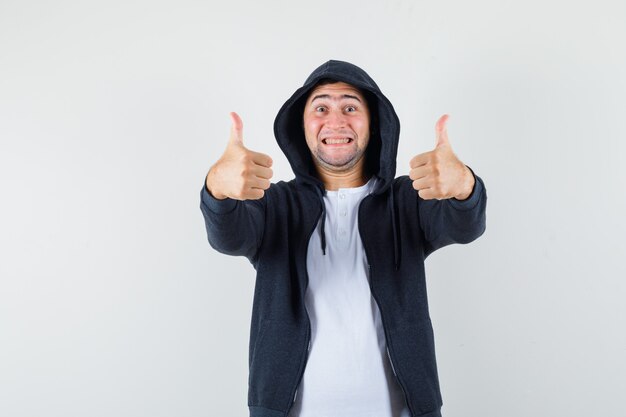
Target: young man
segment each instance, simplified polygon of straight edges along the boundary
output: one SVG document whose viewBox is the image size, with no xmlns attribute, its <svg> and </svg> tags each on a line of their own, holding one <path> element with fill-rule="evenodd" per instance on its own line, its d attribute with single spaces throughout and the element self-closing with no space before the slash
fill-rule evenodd
<svg viewBox="0 0 626 417">
<path fill-rule="evenodd" d="M 294 170 L 295 179 L 272 184 L 271 157 L 249 150 L 243 145 L 242 122 L 237 114 L 231 113 L 233 124 L 227 150 L 208 172 L 201 193 L 201 205 L 210 246 L 225 254 L 247 256 L 257 271 L 250 332 L 248 403 L 251 417 L 375 416 L 380 417 L 439 417 L 442 403 L 437 373 L 433 334 L 427 303 L 424 260 L 432 251 L 452 243 L 469 243 L 485 232 L 487 196 L 483 181 L 456 157 L 447 138 L 445 114 L 436 124 L 437 141 L 434 150 L 417 155 L 411 160 L 409 174 L 395 178 L 396 158 L 400 124 L 392 105 L 365 71 L 350 63 L 331 60 L 317 68 L 279 111 L 274 124 L 275 137 Z"/>
</svg>

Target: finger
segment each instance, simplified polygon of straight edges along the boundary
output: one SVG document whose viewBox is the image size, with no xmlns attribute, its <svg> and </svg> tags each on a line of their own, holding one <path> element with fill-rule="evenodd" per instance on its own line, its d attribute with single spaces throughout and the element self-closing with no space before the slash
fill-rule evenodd
<svg viewBox="0 0 626 417">
<path fill-rule="evenodd" d="M 273 162 L 271 157 L 265 154 L 257 152 L 251 151 L 250 152 L 251 158 L 254 163 L 263 167 L 265 167 L 269 168 L 272 166 Z"/>
<path fill-rule="evenodd" d="M 424 165 L 419 167 L 411 169 L 409 173 L 409 177 L 413 180 L 416 180 L 427 176 L 432 172 L 432 168 L 428 165 Z"/>
<path fill-rule="evenodd" d="M 449 141 L 447 132 L 447 128 L 446 124 L 449 118 L 449 114 L 445 114 L 440 117 L 436 124 L 435 128 L 436 132 L 436 147 L 444 145 L 449 144 Z"/>
<path fill-rule="evenodd" d="M 410 163 L 410 167 L 412 168 L 416 168 L 420 166 L 425 165 L 429 162 L 430 156 L 431 151 L 429 152 L 423 153 L 415 156 L 411 159 Z"/>
<path fill-rule="evenodd" d="M 260 165 L 255 165 L 253 169 L 253 175 L 259 178 L 268 179 L 268 180 L 272 178 L 273 174 L 273 170 L 270 168 L 265 167 Z"/>
<path fill-rule="evenodd" d="M 418 195 L 424 200 L 430 200 L 435 198 L 435 193 L 429 188 L 425 189 L 423 189 L 418 191 Z"/>
<path fill-rule="evenodd" d="M 232 123 L 231 125 L 230 140 L 231 143 L 235 143 L 243 145 L 243 123 L 239 115 L 235 112 L 230 112 L 230 116 Z"/>
<path fill-rule="evenodd" d="M 423 190 L 430 189 L 432 184 L 431 183 L 430 178 L 426 177 L 424 177 L 413 181 L 412 185 L 415 190 Z"/>
<path fill-rule="evenodd" d="M 252 189 L 259 189 L 266 190 L 270 187 L 271 183 L 269 179 L 257 178 L 250 180 L 249 183 Z"/>
<path fill-rule="evenodd" d="M 245 195 L 245 199 L 247 199 L 254 200 L 263 198 L 263 197 L 265 193 L 263 189 L 256 188 L 252 188 L 247 191 Z"/>
</svg>

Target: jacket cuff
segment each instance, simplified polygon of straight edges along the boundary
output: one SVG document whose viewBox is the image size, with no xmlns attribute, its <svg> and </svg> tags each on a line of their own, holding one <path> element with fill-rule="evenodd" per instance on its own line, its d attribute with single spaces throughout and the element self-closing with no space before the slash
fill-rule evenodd
<svg viewBox="0 0 626 417">
<path fill-rule="evenodd" d="M 470 210 L 474 208 L 477 204 L 480 199 L 483 192 L 483 185 L 482 181 L 474 172 L 470 167 L 466 165 L 474 177 L 475 182 L 472 190 L 470 194 L 467 198 L 463 200 L 459 200 L 455 198 L 451 198 L 447 200 L 455 209 L 462 210 Z"/>
<path fill-rule="evenodd" d="M 206 176 L 203 184 L 201 192 L 201 203 L 205 206 L 211 211 L 216 214 L 225 214 L 235 209 L 238 200 L 228 198 L 222 199 L 224 200 L 217 199 L 210 193 L 206 186 Z"/>
</svg>

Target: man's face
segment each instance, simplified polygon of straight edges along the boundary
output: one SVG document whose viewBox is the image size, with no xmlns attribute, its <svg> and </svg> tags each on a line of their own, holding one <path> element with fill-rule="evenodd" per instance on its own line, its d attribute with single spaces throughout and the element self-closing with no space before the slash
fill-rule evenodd
<svg viewBox="0 0 626 417">
<path fill-rule="evenodd" d="M 355 87 L 343 82 L 337 82 L 316 87 L 309 95 L 304 109 L 303 120 L 304 131 L 307 144 L 317 164 L 328 171 L 341 172 L 348 171 L 353 168 L 361 161 L 359 167 L 363 167 L 362 158 L 369 142 L 370 124 L 370 115 L 364 96 Z"/>
</svg>

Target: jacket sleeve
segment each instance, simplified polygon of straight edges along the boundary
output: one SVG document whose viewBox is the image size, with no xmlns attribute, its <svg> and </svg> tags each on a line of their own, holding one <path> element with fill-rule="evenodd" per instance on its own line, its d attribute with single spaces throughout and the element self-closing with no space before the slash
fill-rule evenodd
<svg viewBox="0 0 626 417">
<path fill-rule="evenodd" d="M 265 217 L 265 197 L 258 200 L 248 200 L 242 201 L 228 198 L 221 200 L 214 198 L 206 187 L 206 178 L 201 191 L 201 200 L 200 207 L 204 218 L 209 244 L 216 250 L 224 254 L 247 257 L 253 264 L 263 237 Z"/>
<path fill-rule="evenodd" d="M 476 239 L 483 234 L 486 228 L 486 206 L 487 198 L 486 189 L 481 178 L 468 166 L 475 179 L 474 187 L 469 197 L 463 201 L 455 198 L 439 200 L 423 200 L 418 194 L 418 205 L 420 224 L 426 240 L 425 257 L 436 250 L 452 243 L 469 243 Z"/>
</svg>

